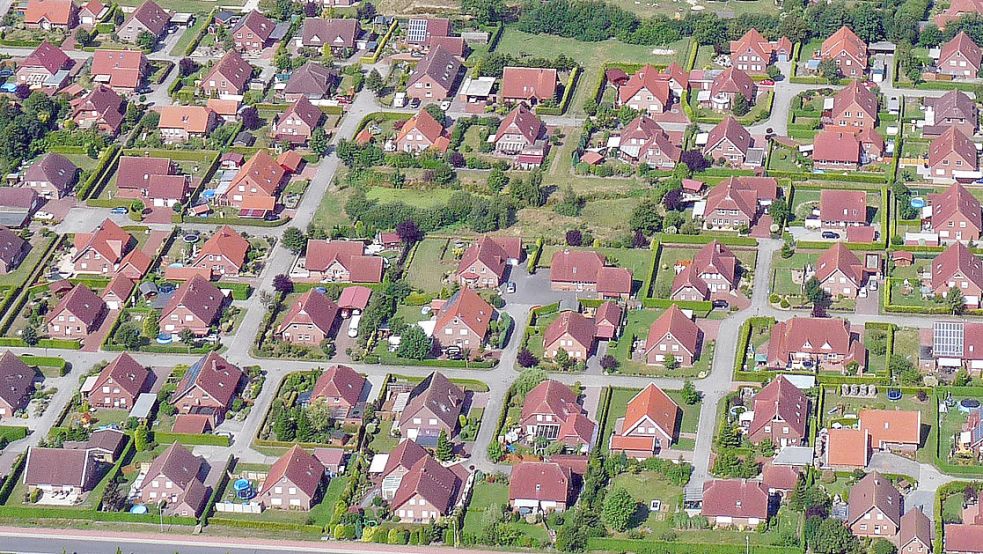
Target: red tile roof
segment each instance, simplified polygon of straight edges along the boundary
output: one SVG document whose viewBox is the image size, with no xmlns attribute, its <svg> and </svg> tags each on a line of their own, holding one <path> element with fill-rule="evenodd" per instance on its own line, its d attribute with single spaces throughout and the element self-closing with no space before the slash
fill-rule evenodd
<svg viewBox="0 0 983 554">
<path fill-rule="evenodd" d="M 321 374 L 314 386 L 312 393 L 312 398 L 341 398 L 351 405 L 357 404 L 361 398 L 361 394 L 367 380 L 365 376 L 358 373 L 349 366 L 334 364 Z"/>
<path fill-rule="evenodd" d="M 57 316 L 66 310 L 90 329 L 99 319 L 106 307 L 104 301 L 84 285 L 78 284 L 61 300 L 55 309 L 49 312 L 47 322 L 54 321 Z"/>
<path fill-rule="evenodd" d="M 962 242 L 955 242 L 933 259 L 931 266 L 931 285 L 934 290 L 938 290 L 949 282 L 957 272 L 965 275 L 967 279 L 978 287 L 983 288 L 983 262 L 976 256 Z"/>
<path fill-rule="evenodd" d="M 966 163 L 965 170 L 970 171 L 978 169 L 978 155 L 975 145 L 965 134 L 956 127 L 949 127 L 931 142 L 929 149 L 929 165 L 933 167 L 941 163 L 943 159 L 953 153 L 957 155 Z"/>
<path fill-rule="evenodd" d="M 775 367 L 783 367 L 789 362 L 791 354 L 802 352 L 818 355 L 837 354 L 846 357 L 846 364 L 852 359 L 864 366 L 863 344 L 853 336 L 849 321 L 841 318 L 818 318 L 797 316 L 783 322 L 776 323 L 772 330 L 768 348 L 768 363 Z"/>
<path fill-rule="evenodd" d="M 865 191 L 834 189 L 823 189 L 820 194 L 820 216 L 823 221 L 828 221 L 852 223 L 866 223 L 867 195 Z"/>
<path fill-rule="evenodd" d="M 816 278 L 822 283 L 838 270 L 842 272 L 856 288 L 862 286 L 864 278 L 864 268 L 860 259 L 841 242 L 837 242 L 820 256 L 816 265 Z"/>
<path fill-rule="evenodd" d="M 213 323 L 221 313 L 226 298 L 220 290 L 200 275 L 196 275 L 189 281 L 179 287 L 164 309 L 161 316 L 162 320 L 176 308 L 183 306 L 207 324 Z"/>
<path fill-rule="evenodd" d="M 580 413 L 582 407 L 577 403 L 578 397 L 568 386 L 555 380 L 550 379 L 541 382 L 528 392 L 524 398 L 521 413 L 521 420 L 524 421 L 539 414 L 545 415 L 549 414 L 556 417 L 558 421 L 564 421 L 573 414 Z"/>
<path fill-rule="evenodd" d="M 221 405 L 228 408 L 243 376 L 243 372 L 236 366 L 230 363 L 216 352 L 210 352 L 187 370 L 171 398 L 172 404 L 198 386 Z"/>
<path fill-rule="evenodd" d="M 46 21 L 53 25 L 63 26 L 67 26 L 73 23 L 73 16 L 75 12 L 75 8 L 73 0 L 29 0 L 25 11 L 24 22 L 28 24 L 39 24 L 43 21 Z"/>
<path fill-rule="evenodd" d="M 462 484 L 461 480 L 455 472 L 442 466 L 433 458 L 428 455 L 416 462 L 402 478 L 396 492 L 391 505 L 395 509 L 404 505 L 409 499 L 418 495 L 439 511 L 441 515 L 446 515 L 452 510 Z"/>
<path fill-rule="evenodd" d="M 156 36 L 160 36 L 166 28 L 170 21 L 170 14 L 156 3 L 151 0 L 147 0 L 134 11 L 124 23 L 124 27 L 130 19 L 135 19 L 140 22 L 146 27 Z"/>
<path fill-rule="evenodd" d="M 836 58 L 840 56 L 840 52 L 845 52 L 851 57 L 856 60 L 862 70 L 867 68 L 867 48 L 866 43 L 862 40 L 848 27 L 844 25 L 822 43 L 819 53 L 823 58 Z"/>
<path fill-rule="evenodd" d="M 483 299 L 473 290 L 469 288 L 462 288 L 449 298 L 441 308 L 437 316 L 435 329 L 439 331 L 450 325 L 459 322 L 466 326 L 479 337 L 483 337 L 487 334 L 490 322 L 494 314 L 494 308 Z"/>
<path fill-rule="evenodd" d="M 134 88 L 139 85 L 144 75 L 144 71 L 148 62 L 143 52 L 138 50 L 98 50 L 94 52 L 90 71 L 93 76 L 109 76 L 108 84 L 113 87 Z"/>
<path fill-rule="evenodd" d="M 408 439 L 402 439 L 399 443 L 389 454 L 385 466 L 381 475 L 384 479 L 399 467 L 406 471 L 413 467 L 419 460 L 424 458 L 429 455 L 426 450 L 415 441 Z"/>
<path fill-rule="evenodd" d="M 162 475 L 183 492 L 187 493 L 192 482 L 201 483 L 198 475 L 204 462 L 201 457 L 196 456 L 179 443 L 175 443 L 170 446 L 152 462 L 146 476 L 150 479 Z"/>
<path fill-rule="evenodd" d="M 607 339 L 613 338 L 622 321 L 623 315 L 623 310 L 617 303 L 608 301 L 601 304 L 595 312 L 595 327 L 598 338 Z M 601 335 L 601 330 L 596 327 L 603 323 L 609 325 L 613 328 L 610 334 L 604 331 L 604 336 Z"/>
<path fill-rule="evenodd" d="M 74 63 L 72 59 L 59 48 L 45 41 L 35 48 L 33 52 L 24 59 L 19 65 L 19 67 L 41 67 L 53 74 L 62 69 L 70 68 Z"/>
<path fill-rule="evenodd" d="M 764 201 L 777 199 L 778 193 L 778 187 L 777 180 L 771 177 L 730 177 L 711 188 L 707 196 L 705 213 L 710 214 L 719 208 L 730 209 L 736 208 L 750 220 L 754 219 L 758 210 L 758 204 Z"/>
<path fill-rule="evenodd" d="M 769 495 L 761 482 L 738 479 L 718 479 L 705 481 L 703 489 L 702 515 L 708 517 L 755 518 L 764 521 L 769 516 Z"/>
<path fill-rule="evenodd" d="M 650 351 L 665 339 L 674 339 L 693 356 L 697 355 L 701 331 L 698 326 L 688 317 L 682 311 L 675 303 L 657 318 L 650 327 L 645 345 L 646 351 Z"/>
<path fill-rule="evenodd" d="M 158 108 L 160 114 L 158 128 L 165 129 L 180 129 L 189 133 L 203 134 L 207 133 L 214 122 L 214 112 L 205 106 L 193 106 L 165 105 Z"/>
<path fill-rule="evenodd" d="M 627 82 L 618 89 L 618 94 L 619 104 L 624 104 L 631 100 L 639 91 L 644 89 L 657 99 L 664 105 L 668 103 L 671 95 L 669 83 L 669 75 L 661 73 L 653 66 L 647 64 L 632 75 Z"/>
<path fill-rule="evenodd" d="M 339 311 L 338 305 L 324 294 L 314 289 L 312 289 L 304 293 L 293 302 L 277 329 L 278 333 L 283 332 L 290 324 L 311 324 L 327 335 L 332 327 Z"/>
<path fill-rule="evenodd" d="M 305 265 L 308 270 L 315 271 L 324 271 L 336 261 L 351 273 L 351 282 L 382 282 L 383 262 L 381 257 L 364 255 L 364 244 L 357 241 L 345 241 L 333 240 L 329 241 L 317 240 L 308 240 Z"/>
<path fill-rule="evenodd" d="M 932 207 L 932 214 L 931 218 L 933 229 L 942 230 L 943 224 L 958 214 L 960 219 L 964 219 L 978 231 L 983 229 L 983 209 L 979 200 L 961 184 L 955 183 L 942 193 L 928 194 L 929 203 Z"/>
<path fill-rule="evenodd" d="M 749 427 L 749 434 L 753 435 L 765 426 L 779 418 L 800 437 L 805 437 L 809 406 L 808 398 L 785 377 L 780 375 L 763 388 L 755 395 L 753 407 L 754 417 Z"/>
<path fill-rule="evenodd" d="M 267 150 L 261 149 L 245 162 L 236 174 L 229 186 L 229 191 L 235 190 L 237 186 L 244 185 L 248 188 L 252 187 L 263 191 L 270 196 L 276 196 L 285 175 L 285 171 L 270 154 Z"/>
<path fill-rule="evenodd" d="M 207 263 L 207 256 L 215 255 L 224 257 L 239 270 L 244 266 L 250 246 L 249 241 L 226 224 L 219 229 L 204 243 L 194 261 L 194 265 Z"/>
<path fill-rule="evenodd" d="M 740 94 L 750 101 L 754 100 L 755 84 L 747 73 L 732 66 L 726 69 L 715 78 L 711 85 L 711 95 L 715 96 L 719 94 Z"/>
<path fill-rule="evenodd" d="M 734 118 L 728 115 L 725 119 L 714 127 L 709 133 L 707 142 L 704 148 L 704 153 L 708 153 L 724 140 L 729 140 L 745 156 L 752 143 L 752 139 L 750 133 Z"/>
<path fill-rule="evenodd" d="M 269 39 L 276 27 L 275 22 L 268 18 L 258 11 L 254 9 L 240 19 L 230 32 L 233 36 L 244 28 L 250 31 L 263 42 Z"/>
<path fill-rule="evenodd" d="M 337 303 L 340 309 L 353 309 L 364 310 L 367 306 L 372 290 L 367 287 L 355 285 L 346 287 L 342 290 Z"/>
<path fill-rule="evenodd" d="M 445 151 L 449 145 L 449 139 L 446 135 L 443 124 L 439 122 L 426 110 L 421 110 L 404 124 L 400 129 L 397 138 L 397 143 L 401 142 L 414 131 L 422 134 L 433 147 L 440 151 Z"/>
<path fill-rule="evenodd" d="M 970 65 L 978 70 L 983 60 L 983 50 L 963 31 L 961 31 L 950 40 L 941 46 L 939 58 L 940 64 L 958 52 L 964 57 Z"/>
<path fill-rule="evenodd" d="M 855 105 L 859 106 L 870 120 L 873 121 L 877 118 L 878 112 L 878 103 L 876 95 L 866 86 L 859 81 L 856 80 L 851 82 L 834 96 L 831 114 L 834 119 L 841 116 L 845 111 L 850 109 Z"/>
<path fill-rule="evenodd" d="M 849 494 L 848 515 L 847 524 L 851 525 L 859 520 L 873 508 L 877 508 L 896 526 L 900 525 L 902 506 L 902 498 L 900 494 L 890 481 L 875 470 L 864 477 L 852 487 Z"/>
<path fill-rule="evenodd" d="M 548 501 L 566 503 L 572 483 L 572 475 L 569 468 L 550 462 L 522 462 L 513 467 L 509 485 L 509 502 L 519 499 L 525 500 Z"/>
<path fill-rule="evenodd" d="M 144 366 L 131 357 L 128 353 L 124 352 L 107 365 L 100 373 L 92 389 L 95 393 L 109 381 L 135 398 L 142 392 L 151 372 Z"/>
<path fill-rule="evenodd" d="M 252 67 L 236 50 L 230 50 L 209 70 L 207 74 L 202 80 L 202 85 L 213 79 L 218 80 L 215 76 L 220 75 L 226 80 L 230 82 L 235 90 L 241 91 L 245 89 L 246 85 L 252 77 Z"/>
<path fill-rule="evenodd" d="M 292 116 L 299 119 L 312 129 L 316 128 L 324 115 L 322 111 L 311 103 L 309 99 L 305 96 L 301 96 L 282 113 L 277 119 L 281 123 Z"/>
<path fill-rule="evenodd" d="M 677 422 L 680 412 L 680 406 L 673 400 L 660 388 L 653 383 L 649 383 L 646 387 L 637 393 L 627 404 L 624 419 L 621 430 L 622 435 L 628 434 L 634 428 L 649 421 L 659 427 L 668 437 L 675 438 L 677 431 Z"/>
<path fill-rule="evenodd" d="M 827 162 L 859 164 L 861 160 L 861 143 L 854 133 L 831 128 L 820 131 L 814 138 L 813 151 L 813 159 L 817 162 Z"/>
<path fill-rule="evenodd" d="M 983 552 L 983 525 L 967 524 L 946 524 L 944 527 L 944 552 L 974 553 Z"/>
<path fill-rule="evenodd" d="M 535 99 L 542 101 L 552 99 L 556 96 L 557 84 L 557 69 L 547 68 L 521 67 L 504 67 L 500 88 L 499 96 L 509 99 Z"/>
<path fill-rule="evenodd" d="M 545 131 L 545 127 L 541 120 L 524 104 L 520 103 L 503 119 L 498 128 L 495 138 L 496 143 L 506 134 L 521 134 L 527 142 L 533 143 L 543 135 Z"/>
<path fill-rule="evenodd" d="M 771 463 L 764 463 L 762 470 L 762 482 L 769 490 L 788 491 L 794 490 L 800 477 L 798 469 L 792 466 L 776 466 Z"/>
<path fill-rule="evenodd" d="M 595 329 L 593 321 L 576 312 L 570 311 L 564 311 L 547 328 L 544 334 L 544 345 L 547 346 L 552 344 L 562 336 L 568 334 L 582 346 L 589 349 L 593 342 L 594 338 Z"/>
<path fill-rule="evenodd" d="M 873 448 L 882 448 L 886 444 L 898 444 L 919 445 L 921 440 L 921 413 L 916 410 L 909 411 L 878 409 L 864 409 L 859 412 L 860 427 L 869 433 L 871 444 Z"/>
<path fill-rule="evenodd" d="M 471 245 L 463 254 L 458 266 L 459 275 L 477 261 L 480 261 L 500 279 L 504 276 L 509 258 L 519 259 L 518 251 L 521 251 L 521 239 L 508 237 L 495 237 L 487 235 L 482 235 L 475 244 Z M 508 252 L 506 246 L 510 250 L 517 250 L 517 252 Z M 517 244 L 518 248 L 514 248 Z"/>
<path fill-rule="evenodd" d="M 142 190 L 148 187 L 152 176 L 159 175 L 170 175 L 172 166 L 170 159 L 166 158 L 131 156 L 120 156 L 117 171 L 117 187 L 121 189 L 127 189 Z"/>
<path fill-rule="evenodd" d="M 267 494 L 276 485 L 281 484 L 284 479 L 307 496 L 313 498 L 317 492 L 325 473 L 325 468 L 313 455 L 307 452 L 298 445 L 294 445 L 291 449 L 282 455 L 270 468 L 259 495 Z"/>
</svg>

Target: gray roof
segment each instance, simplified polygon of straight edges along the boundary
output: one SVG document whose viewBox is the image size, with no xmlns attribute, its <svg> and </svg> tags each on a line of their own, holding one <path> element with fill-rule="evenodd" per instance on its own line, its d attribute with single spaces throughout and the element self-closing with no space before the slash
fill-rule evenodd
<svg viewBox="0 0 983 554">
<path fill-rule="evenodd" d="M 786 446 L 779 451 L 773 459 L 772 464 L 778 466 L 811 466 L 813 458 L 813 451 L 812 447 L 790 446 Z"/>
</svg>

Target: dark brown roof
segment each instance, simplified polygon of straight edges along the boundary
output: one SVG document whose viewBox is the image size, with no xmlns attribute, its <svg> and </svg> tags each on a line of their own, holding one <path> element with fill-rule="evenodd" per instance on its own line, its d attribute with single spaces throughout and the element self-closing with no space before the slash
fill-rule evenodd
<svg viewBox="0 0 983 554">
<path fill-rule="evenodd" d="M 183 306 L 207 324 L 214 322 L 221 312 L 225 299 L 223 293 L 216 287 L 199 275 L 198 274 L 183 286 L 179 287 L 163 311 L 161 318 L 162 319 L 179 306 Z"/>
<path fill-rule="evenodd" d="M 407 471 L 411 468 L 421 459 L 428 456 L 427 452 L 424 448 L 414 441 L 409 439 L 403 439 L 389 454 L 385 467 L 382 473 L 382 477 L 386 477 L 395 470 L 400 467 Z"/>
<path fill-rule="evenodd" d="M 328 368 L 318 379 L 313 389 L 312 398 L 341 398 L 351 405 L 357 404 L 361 398 L 361 394 L 367 379 L 349 366 L 335 364 Z"/>
<path fill-rule="evenodd" d="M 324 466 L 312 455 L 308 453 L 298 445 L 294 445 L 291 449 L 279 458 L 271 467 L 260 494 L 266 494 L 273 486 L 279 484 L 283 478 L 309 497 L 313 497 L 318 490 L 325 471 Z"/>
<path fill-rule="evenodd" d="M 26 485 L 33 486 L 44 485 L 81 487 L 88 488 L 89 484 L 93 482 L 92 474 L 97 470 L 97 464 L 87 450 L 78 450 L 59 448 L 53 448 L 31 447 L 28 452 L 23 481 Z"/>
<path fill-rule="evenodd" d="M 333 325 L 339 310 L 338 305 L 324 294 L 316 290 L 312 289 L 303 294 L 292 303 L 287 313 L 278 327 L 277 332 L 283 332 L 290 324 L 312 324 L 325 334 L 329 332 Z"/>
<path fill-rule="evenodd" d="M 422 58 L 419 62 L 407 81 L 407 88 L 411 87 L 424 76 L 428 76 L 445 90 L 450 91 L 461 67 L 461 62 L 453 53 L 439 45 Z"/>
<path fill-rule="evenodd" d="M 513 467 L 509 484 L 509 500 L 526 499 L 541 501 L 552 501 L 566 503 L 568 498 L 572 479 L 570 468 L 551 462 L 523 462 Z"/>
<path fill-rule="evenodd" d="M 62 311 L 66 310 L 73 315 L 88 327 L 92 327 L 96 323 L 106 307 L 104 301 L 88 288 L 84 285 L 78 283 L 61 301 L 56 308 L 49 313 L 48 318 L 48 322 L 54 320 Z"/>
<path fill-rule="evenodd" d="M 410 393 L 409 399 L 402 415 L 403 420 L 425 408 L 429 410 L 446 425 L 452 429 L 456 427 L 463 405 L 465 394 L 463 390 L 449 381 L 443 374 L 434 371 L 422 381 L 416 385 Z"/>
<path fill-rule="evenodd" d="M 868 474 L 851 488 L 849 495 L 848 524 L 852 524 L 860 519 L 873 508 L 877 508 L 896 526 L 900 525 L 901 517 L 901 495 L 891 482 L 878 472 L 874 471 Z"/>
<path fill-rule="evenodd" d="M 31 182 L 47 182 L 64 194 L 74 182 L 78 171 L 77 166 L 60 154 L 48 153 L 32 164 L 25 172 L 25 180 Z"/>
<path fill-rule="evenodd" d="M 27 365 L 15 354 L 8 350 L 0 358 L 0 399 L 17 409 L 24 406 L 33 387 L 35 376 L 35 370 Z"/>
<path fill-rule="evenodd" d="M 306 18 L 303 23 L 301 31 L 302 42 L 303 46 L 317 47 L 328 45 L 334 48 L 354 48 L 360 31 L 359 21 L 355 19 L 334 19 Z"/>
<path fill-rule="evenodd" d="M 0 226 L 0 260 L 7 264 L 8 268 L 11 267 L 28 245 L 28 243 L 18 235 L 9 229 L 5 227 Z"/>
<path fill-rule="evenodd" d="M 161 474 L 169 480 L 179 489 L 184 492 L 188 492 L 189 484 L 193 482 L 201 483 L 198 476 L 204 461 L 199 457 L 194 455 L 183 446 L 175 442 L 153 461 L 146 475 L 147 479 L 151 480 Z"/>
<path fill-rule="evenodd" d="M 234 395 L 243 376 L 242 371 L 215 352 L 211 352 L 189 368 L 180 382 L 172 398 L 172 403 L 175 402 L 197 386 L 222 405 L 228 407 Z"/>
<path fill-rule="evenodd" d="M 147 0 L 135 10 L 124 24 L 125 27 L 129 19 L 135 19 L 140 22 L 154 34 L 160 36 L 170 22 L 170 14 L 156 3 L 151 0 Z"/>
<path fill-rule="evenodd" d="M 20 67 L 42 67 L 50 73 L 55 74 L 58 70 L 70 68 L 74 63 L 71 58 L 56 46 L 52 45 L 47 42 L 42 42 L 35 50 L 20 63 Z"/>
<path fill-rule="evenodd" d="M 441 515 L 446 515 L 451 511 L 462 483 L 457 474 L 453 471 L 444 467 L 433 458 L 428 455 L 417 462 L 403 477 L 393 499 L 392 506 L 397 507 L 401 506 L 408 500 L 416 495 L 420 496 L 439 511 Z"/>
<path fill-rule="evenodd" d="M 269 39 L 276 27 L 275 22 L 268 18 L 258 11 L 254 9 L 240 19 L 230 32 L 233 35 L 245 27 L 264 42 Z"/>
<path fill-rule="evenodd" d="M 115 385 L 134 397 L 142 392 L 151 372 L 148 369 L 131 357 L 128 353 L 124 352 L 115 359 L 101 371 L 92 390 L 96 393 L 109 379 Z"/>
<path fill-rule="evenodd" d="M 283 91 L 286 94 L 297 94 L 325 96 L 337 82 L 338 76 L 334 70 L 325 66 L 312 62 L 308 62 L 292 72 Z"/>
</svg>

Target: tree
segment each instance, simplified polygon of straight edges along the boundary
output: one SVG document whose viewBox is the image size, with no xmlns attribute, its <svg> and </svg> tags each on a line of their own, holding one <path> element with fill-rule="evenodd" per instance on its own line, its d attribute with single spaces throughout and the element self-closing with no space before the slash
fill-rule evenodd
<svg viewBox="0 0 983 554">
<path fill-rule="evenodd" d="M 603 507 L 602 518 L 605 523 L 617 531 L 622 532 L 628 529 L 637 507 L 637 503 L 627 490 L 620 486 L 605 497 Z"/>
<path fill-rule="evenodd" d="M 283 245 L 294 254 L 298 254 L 302 252 L 306 246 L 307 242 L 307 238 L 304 233 L 295 227 L 288 227 L 284 232 L 282 238 Z"/>
<path fill-rule="evenodd" d="M 680 159 L 681 163 L 685 164 L 691 172 L 698 172 L 703 171 L 710 167 L 711 163 L 706 157 L 701 150 L 688 150 L 681 153 Z"/>
<path fill-rule="evenodd" d="M 660 207 L 658 202 L 651 198 L 646 198 L 636 205 L 631 214 L 629 221 L 629 225 L 632 230 L 641 232 L 647 234 L 655 233 L 661 231 L 663 226 L 663 219 L 659 212 Z"/>
<path fill-rule="evenodd" d="M 142 329 L 143 335 L 149 339 L 153 339 L 159 332 L 159 313 L 156 311 L 151 311 L 145 316 Z"/>
<path fill-rule="evenodd" d="M 920 32 L 918 44 L 923 47 L 930 48 L 937 46 L 944 40 L 944 35 L 934 23 L 927 23 Z"/>
<path fill-rule="evenodd" d="M 871 43 L 881 40 L 884 36 L 882 25 L 882 16 L 878 8 L 874 4 L 865 2 L 856 4 L 851 11 L 853 25 L 852 29 L 864 42 Z"/>
<path fill-rule="evenodd" d="M 323 127 L 317 127 L 313 131 L 309 140 L 309 146 L 312 152 L 323 158 L 329 147 L 327 134 Z"/>
<path fill-rule="evenodd" d="M 463 13 L 474 17 L 479 24 L 484 25 L 500 20 L 506 12 L 506 6 L 504 0 L 462 0 L 461 5 L 461 10 Z"/>
<path fill-rule="evenodd" d="M 29 326 L 24 329 L 22 334 L 22 338 L 26 344 L 30 347 L 34 346 L 38 343 L 39 339 L 37 329 L 33 326 Z"/>
<path fill-rule="evenodd" d="M 773 200 L 769 210 L 769 212 L 772 217 L 774 223 L 780 226 L 784 225 L 790 215 L 790 211 L 787 200 L 786 198 L 782 197 Z"/>
<path fill-rule="evenodd" d="M 613 355 L 607 354 L 600 359 L 600 365 L 604 370 L 609 372 L 614 370 L 618 368 L 619 363 L 617 359 Z"/>
<path fill-rule="evenodd" d="M 385 83 L 377 69 L 373 68 L 366 77 L 364 85 L 369 90 L 377 94 L 383 87 Z"/>
<path fill-rule="evenodd" d="M 413 244 L 422 240 L 424 236 L 423 232 L 419 228 L 414 220 L 410 219 L 407 219 L 398 224 L 395 229 L 396 233 L 405 244 Z"/>
<path fill-rule="evenodd" d="M 897 552 L 897 548 L 893 544 L 882 538 L 877 538 L 871 544 L 871 548 L 870 552 L 873 554 L 894 554 Z"/>
<path fill-rule="evenodd" d="M 509 183 L 509 179 L 505 172 L 499 167 L 495 167 L 490 171 L 487 182 L 489 189 L 495 192 L 499 192 L 505 188 Z"/>
<path fill-rule="evenodd" d="M 838 82 L 842 76 L 839 67 L 833 59 L 826 59 L 821 61 L 818 67 L 818 73 L 831 84 L 834 84 Z"/>
<path fill-rule="evenodd" d="M 257 109 L 253 106 L 245 106 L 239 113 L 240 120 L 245 130 L 255 130 L 261 127 L 261 123 Z"/>
<path fill-rule="evenodd" d="M 192 58 L 188 57 L 183 57 L 179 62 L 179 75 L 182 77 L 186 77 L 192 74 L 198 70 L 199 66 Z"/>
<path fill-rule="evenodd" d="M 554 363 L 555 363 L 564 369 L 569 369 L 572 365 L 573 361 L 570 357 L 568 352 L 563 348 L 559 348 L 553 358 Z"/>
<path fill-rule="evenodd" d="M 134 447 L 139 452 L 143 452 L 149 449 L 148 431 L 146 425 L 142 424 L 133 431 Z"/>
<path fill-rule="evenodd" d="M 743 116 L 747 114 L 750 110 L 751 106 L 749 100 L 742 94 L 736 94 L 735 96 L 734 103 L 732 108 L 733 114 L 739 116 Z"/>
<path fill-rule="evenodd" d="M 142 344 L 143 338 L 139 329 L 133 324 L 127 323 L 120 326 L 116 334 L 116 342 L 122 345 L 129 350 L 133 350 L 137 348 Z"/>
<path fill-rule="evenodd" d="M 581 231 L 576 229 L 572 229 L 565 232 L 565 240 L 567 245 L 576 247 L 582 245 L 582 241 L 583 237 Z"/>
<path fill-rule="evenodd" d="M 822 520 L 815 532 L 810 543 L 810 547 L 815 554 L 843 554 L 854 551 L 857 547 L 857 540 L 850 531 L 841 521 L 834 518 Z"/>
<path fill-rule="evenodd" d="M 435 451 L 435 456 L 438 461 L 445 462 L 451 460 L 453 456 L 453 445 L 448 438 L 446 431 L 442 429 L 439 434 Z"/>
<path fill-rule="evenodd" d="M 427 105 L 424 109 L 427 113 L 433 117 L 437 122 L 443 124 L 446 118 L 446 113 L 442 110 L 438 104 L 432 103 Z"/>
<path fill-rule="evenodd" d="M 677 358 L 672 354 L 667 354 L 664 359 L 664 365 L 667 370 L 674 370 L 678 368 L 680 364 Z"/>
<path fill-rule="evenodd" d="M 517 355 L 517 362 L 521 367 L 528 368 L 533 367 L 537 365 L 539 361 L 533 353 L 527 348 L 522 348 Z"/>
<path fill-rule="evenodd" d="M 504 454 L 501 444 L 497 440 L 493 440 L 489 445 L 487 451 L 488 458 L 493 462 L 499 462 L 503 458 Z"/>
<path fill-rule="evenodd" d="M 75 38 L 77 44 L 83 46 L 88 46 L 92 40 L 94 33 L 82 27 L 78 27 L 76 31 Z"/>
<path fill-rule="evenodd" d="M 561 201 L 554 207 L 554 211 L 561 215 L 572 217 L 578 216 L 584 204 L 584 200 L 576 194 L 572 187 L 568 185 L 565 189 Z"/>
<path fill-rule="evenodd" d="M 824 312 L 829 305 L 830 301 L 830 295 L 824 290 L 816 277 L 811 277 L 804 285 L 804 292 L 808 301 L 813 304 L 813 315 L 819 315 Z"/>
<path fill-rule="evenodd" d="M 137 38 L 137 43 L 139 47 L 143 50 L 148 52 L 153 51 L 154 47 L 157 42 L 157 37 L 151 33 L 146 31 L 142 31 Z"/>
<path fill-rule="evenodd" d="M 965 298 L 961 291 L 956 287 L 953 286 L 948 289 L 944 298 L 944 303 L 954 315 L 962 314 L 965 309 Z"/>
<path fill-rule="evenodd" d="M 401 335 L 399 347 L 397 349 L 397 356 L 415 360 L 423 360 L 429 355 L 431 347 L 431 340 L 418 325 L 412 325 Z"/>
<path fill-rule="evenodd" d="M 274 290 L 283 294 L 288 294 L 293 291 L 294 286 L 292 280 L 285 274 L 277 274 L 273 280 L 273 286 Z"/>
<path fill-rule="evenodd" d="M 723 425 L 718 433 L 717 442 L 719 446 L 724 447 L 736 448 L 740 446 L 741 440 L 740 430 L 737 427 L 729 425 Z"/>
<path fill-rule="evenodd" d="M 903 385 L 909 386 L 918 385 L 921 381 L 921 375 L 917 367 L 905 356 L 901 354 L 892 354 L 889 360 L 889 365 L 892 374 L 898 382 Z"/>
<path fill-rule="evenodd" d="M 685 404 L 690 405 L 694 405 L 700 401 L 701 396 L 691 381 L 686 379 L 682 388 L 682 397 Z"/>
</svg>

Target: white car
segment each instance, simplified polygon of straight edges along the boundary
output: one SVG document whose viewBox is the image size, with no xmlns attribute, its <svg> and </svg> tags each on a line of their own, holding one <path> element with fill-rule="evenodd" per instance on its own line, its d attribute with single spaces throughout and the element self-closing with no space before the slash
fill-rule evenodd
<svg viewBox="0 0 983 554">
<path fill-rule="evenodd" d="M 361 315 L 356 315 L 351 318 L 349 325 L 348 332 L 348 336 L 355 339 L 358 335 L 358 329 L 361 318 Z"/>
<path fill-rule="evenodd" d="M 441 110 L 446 111 L 450 108 L 451 104 L 451 101 L 447 100 L 443 100 L 439 105 Z"/>
</svg>

